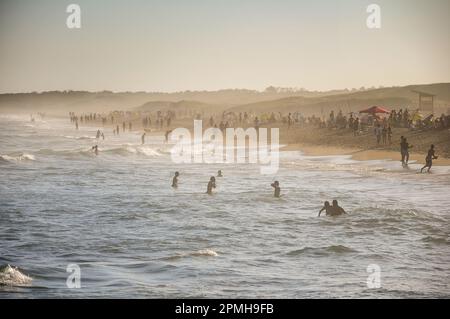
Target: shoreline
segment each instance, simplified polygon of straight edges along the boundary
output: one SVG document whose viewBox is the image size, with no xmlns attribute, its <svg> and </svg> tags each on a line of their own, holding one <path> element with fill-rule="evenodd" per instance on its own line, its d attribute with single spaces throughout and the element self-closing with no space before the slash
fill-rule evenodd
<svg viewBox="0 0 450 319">
<path fill-rule="evenodd" d="M 390 150 L 370 150 L 347 147 L 327 146 L 304 144 L 288 144 L 280 148 L 281 151 L 301 151 L 307 156 L 322 156 L 345 155 L 350 155 L 352 159 L 360 161 L 377 160 L 385 160 L 400 161 L 400 153 Z M 425 164 L 425 160 L 426 154 L 412 152 L 410 155 L 410 161 L 416 161 L 416 164 Z M 450 166 L 450 158 L 440 157 L 438 159 L 433 161 L 433 166 Z"/>
</svg>

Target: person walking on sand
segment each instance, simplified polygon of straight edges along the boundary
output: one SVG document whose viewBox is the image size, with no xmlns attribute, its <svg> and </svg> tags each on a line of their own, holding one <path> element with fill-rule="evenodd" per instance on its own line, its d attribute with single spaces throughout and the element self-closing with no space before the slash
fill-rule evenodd
<svg viewBox="0 0 450 319">
<path fill-rule="evenodd" d="M 387 131 L 388 142 L 390 146 L 392 143 L 392 130 L 390 124 L 388 124 Z"/>
<path fill-rule="evenodd" d="M 375 127 L 375 132 L 377 144 L 378 147 L 380 145 L 382 133 L 382 129 L 380 124 L 377 124 L 376 129 Z"/>
<path fill-rule="evenodd" d="M 439 157 L 435 155 L 434 145 L 433 144 L 431 145 L 425 160 L 426 160 L 426 163 L 424 167 L 422 167 L 421 172 L 422 173 L 425 168 L 428 168 L 427 172 L 430 172 L 431 166 L 432 168 L 432 163 L 433 159 L 437 159 Z"/>
<path fill-rule="evenodd" d="M 210 195 L 212 195 L 212 189 L 215 188 L 216 188 L 215 179 L 215 177 L 213 176 L 211 176 L 210 181 L 208 183 L 207 187 L 207 191 L 206 193 Z"/>
<path fill-rule="evenodd" d="M 358 117 L 357 117 L 353 124 L 353 130 L 354 136 L 355 136 L 359 135 L 359 131 L 360 121 Z"/>
<path fill-rule="evenodd" d="M 274 197 L 278 198 L 280 197 L 281 189 L 279 185 L 279 183 L 280 182 L 276 181 L 270 185 L 274 188 Z"/>
</svg>

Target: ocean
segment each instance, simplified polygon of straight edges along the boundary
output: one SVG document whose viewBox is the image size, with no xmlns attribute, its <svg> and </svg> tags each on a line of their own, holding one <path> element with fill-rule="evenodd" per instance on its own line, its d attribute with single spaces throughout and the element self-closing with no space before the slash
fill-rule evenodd
<svg viewBox="0 0 450 319">
<path fill-rule="evenodd" d="M 164 143 L 164 136 L 147 136 L 145 145 L 141 145 L 141 132 L 128 132 L 113 137 L 111 128 L 105 129 L 106 140 L 95 141 L 96 127 L 81 126 L 78 132 L 67 118 L 47 118 L 31 122 L 29 116 L 0 115 L 0 298 L 408 298 L 450 298 L 450 167 L 433 167 L 431 174 L 419 174 L 421 165 L 412 163 L 405 169 L 398 160 L 355 161 L 349 156 L 306 156 L 300 151 L 280 152 L 280 169 L 276 175 L 261 175 L 258 164 L 176 164 L 171 161 L 170 146 Z M 349 214 L 337 217 L 317 216 L 324 201 L 336 199 Z M 67 267 L 74 264 L 80 268 L 80 288 L 69 287 Z M 205 194 L 208 179 L 220 169 L 224 172 L 212 196 Z M 275 179 L 280 182 L 282 198 L 274 198 L 271 184 Z M 180 171 L 178 190 L 171 187 L 174 171 Z M 378 285 L 368 284 L 377 268 Z M 100 145 L 98 157 L 89 149 L 96 144 Z"/>
</svg>

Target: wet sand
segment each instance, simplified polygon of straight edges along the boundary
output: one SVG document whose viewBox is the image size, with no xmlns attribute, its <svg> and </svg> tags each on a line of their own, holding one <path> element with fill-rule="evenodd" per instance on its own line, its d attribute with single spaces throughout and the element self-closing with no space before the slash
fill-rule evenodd
<svg viewBox="0 0 450 319">
<path fill-rule="evenodd" d="M 290 144 L 281 148 L 282 151 L 302 151 L 305 155 L 312 156 L 342 155 L 351 155 L 352 159 L 364 161 L 369 160 L 396 160 L 400 161 L 400 154 L 401 153 L 389 150 L 364 150 L 355 148 L 345 147 L 319 146 L 304 144 Z M 410 152 L 410 162 L 415 161 L 418 163 L 425 163 L 426 154 Z M 433 161 L 433 166 L 450 166 L 450 158 L 439 157 L 438 159 Z"/>
</svg>

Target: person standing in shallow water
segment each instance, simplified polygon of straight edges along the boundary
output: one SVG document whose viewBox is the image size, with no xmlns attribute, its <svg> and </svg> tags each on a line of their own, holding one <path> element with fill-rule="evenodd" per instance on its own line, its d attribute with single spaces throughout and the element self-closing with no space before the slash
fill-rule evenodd
<svg viewBox="0 0 450 319">
<path fill-rule="evenodd" d="M 212 195 L 212 189 L 215 188 L 216 188 L 215 179 L 215 178 L 216 177 L 212 176 L 209 181 L 207 187 L 207 194 Z"/>
<path fill-rule="evenodd" d="M 175 172 L 172 183 L 172 187 L 175 188 L 179 187 L 178 186 L 178 180 L 179 172 L 177 172 L 179 171 Z"/>
<path fill-rule="evenodd" d="M 439 157 L 435 155 L 434 145 L 433 144 L 431 145 L 425 160 L 426 160 L 426 163 L 424 167 L 422 167 L 421 172 L 422 173 L 425 168 L 428 168 L 427 172 L 430 172 L 431 166 L 432 168 L 432 163 L 433 159 L 437 159 Z"/>
<path fill-rule="evenodd" d="M 403 136 L 401 136 L 401 141 L 400 145 L 401 151 L 401 156 L 402 160 L 401 161 L 403 166 L 407 166 L 408 165 L 409 157 L 409 149 L 413 147 L 413 146 L 408 143 L 406 138 Z"/>
<path fill-rule="evenodd" d="M 279 185 L 279 183 L 280 182 L 276 181 L 270 185 L 274 188 L 274 197 L 278 198 L 280 197 L 281 189 Z"/>
<path fill-rule="evenodd" d="M 141 141 L 143 146 L 145 143 L 145 138 L 146 134 L 145 131 L 141 137 Z"/>
</svg>

